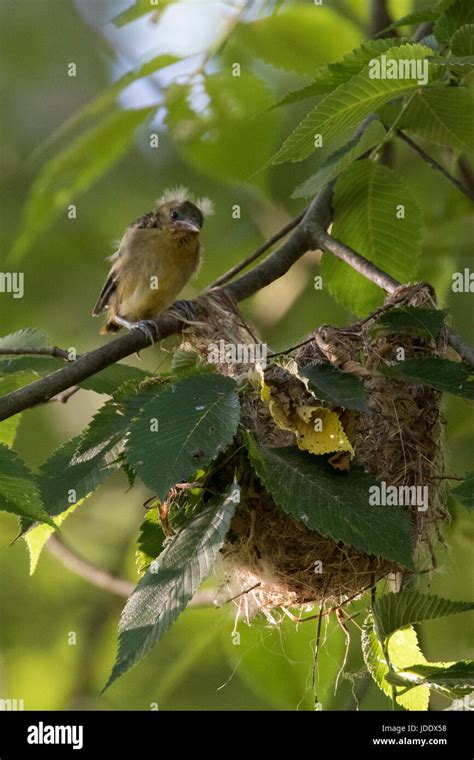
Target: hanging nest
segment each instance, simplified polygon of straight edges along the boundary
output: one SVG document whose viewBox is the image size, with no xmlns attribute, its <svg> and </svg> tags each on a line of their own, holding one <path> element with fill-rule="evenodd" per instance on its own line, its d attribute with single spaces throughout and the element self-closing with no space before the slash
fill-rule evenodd
<svg viewBox="0 0 474 760">
<path fill-rule="evenodd" d="M 448 518 L 440 488 L 443 472 L 441 393 L 423 385 L 401 381 L 377 374 L 380 365 L 393 363 L 403 350 L 405 359 L 445 355 L 447 343 L 444 329 L 436 339 L 389 334 L 374 329 L 383 312 L 400 306 L 435 307 L 435 293 L 429 284 L 399 287 L 382 307 L 365 319 L 347 328 L 320 327 L 302 348 L 282 363 L 269 365 L 263 374 L 269 399 L 277 402 L 286 420 L 303 407 L 316 404 L 336 412 L 354 451 L 353 461 L 361 466 L 376 479 L 393 486 L 429 486 L 429 506 L 426 512 L 419 511 L 416 506 L 405 506 L 411 522 L 416 565 L 420 572 L 429 572 L 435 567 L 434 546 L 440 539 L 439 525 Z M 284 512 L 262 485 L 240 449 L 241 499 L 222 550 L 223 579 L 219 596 L 222 601 L 233 597 L 247 618 L 259 610 L 272 619 L 272 608 L 327 603 L 336 606 L 359 596 L 378 581 L 392 574 L 407 572 L 393 563 L 320 535 Z M 306 449 L 290 426 L 277 425 L 268 401 L 262 400 L 261 386 L 248 381 L 255 378 L 255 365 L 230 364 L 227 360 L 217 370 L 233 377 L 244 387 L 241 397 L 243 428 L 249 429 L 261 446 L 276 447 L 298 444 Z M 209 295 L 202 298 L 200 328 L 188 331 L 184 349 L 197 351 L 205 360 L 210 342 L 227 341 L 253 343 L 255 337 L 236 307 L 224 295 Z M 319 362 L 328 363 L 361 379 L 368 395 L 368 409 L 363 412 L 333 408 L 313 396 L 296 368 Z M 350 469 L 351 454 L 337 451 L 328 460 L 336 469 Z"/>
</svg>

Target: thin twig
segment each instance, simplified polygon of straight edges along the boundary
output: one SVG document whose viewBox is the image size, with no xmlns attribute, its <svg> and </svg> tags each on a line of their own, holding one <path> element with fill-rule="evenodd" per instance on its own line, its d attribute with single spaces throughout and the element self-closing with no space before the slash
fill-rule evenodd
<svg viewBox="0 0 474 760">
<path fill-rule="evenodd" d="M 80 386 L 72 386 L 72 387 L 57 395 L 52 397 L 49 401 L 52 402 L 67 403 L 69 399 L 79 391 L 81 390 Z"/>
<path fill-rule="evenodd" d="M 330 223 L 332 214 L 331 206 L 333 183 L 329 183 L 321 190 L 310 205 L 302 220 L 289 237 L 279 248 L 249 272 L 227 285 L 223 290 L 227 292 L 238 302 L 250 297 L 285 274 L 306 251 L 319 248 L 329 251 L 390 294 L 402 284 L 355 251 L 325 232 Z M 0 421 L 42 402 L 96 374 L 106 367 L 150 345 L 147 337 L 139 330 L 133 330 L 102 346 L 79 357 L 67 366 L 57 371 L 0 398 Z M 156 328 L 156 342 L 180 332 L 186 323 L 184 306 L 178 303 L 172 311 L 162 313 L 154 321 Z M 474 367 L 474 350 L 465 344 L 456 333 L 449 329 L 448 338 L 451 345 L 464 360 Z"/>
<path fill-rule="evenodd" d="M 127 599 L 134 590 L 135 586 L 132 582 L 116 576 L 86 560 L 78 554 L 55 535 L 53 534 L 46 543 L 47 550 L 67 568 L 93 585 L 104 590 Z M 196 594 L 187 606 L 192 607 L 210 606 L 213 602 L 214 594 L 210 591 L 203 591 Z"/>
<path fill-rule="evenodd" d="M 426 162 L 427 164 L 440 173 L 458 189 L 462 193 L 472 201 L 474 201 L 474 190 L 467 187 L 458 179 L 448 171 L 438 162 L 430 156 L 416 143 L 401 130 L 396 131 L 397 136 L 404 142 Z"/>
<path fill-rule="evenodd" d="M 30 347 L 32 348 L 24 347 L 0 347 L 0 355 L 10 355 L 14 356 L 31 355 L 43 355 L 57 358 L 61 358 L 69 362 L 73 361 L 67 351 L 64 350 L 56 346 L 47 346 L 43 347 Z"/>
<path fill-rule="evenodd" d="M 307 210 L 306 208 L 302 213 L 295 217 L 286 225 L 260 246 L 249 256 L 238 264 L 231 268 L 215 280 L 210 287 L 213 288 L 221 286 L 229 281 L 236 275 L 246 268 L 268 250 L 277 242 L 284 237 L 296 227 L 302 220 Z"/>
</svg>

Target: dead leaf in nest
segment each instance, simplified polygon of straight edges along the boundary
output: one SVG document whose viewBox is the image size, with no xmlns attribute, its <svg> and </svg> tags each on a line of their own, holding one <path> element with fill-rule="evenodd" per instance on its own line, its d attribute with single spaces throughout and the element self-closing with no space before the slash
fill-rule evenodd
<svg viewBox="0 0 474 760">
<path fill-rule="evenodd" d="M 273 419 L 279 428 L 293 432 L 296 437 L 296 442 L 299 448 L 316 455 L 320 455 L 335 452 L 347 452 L 350 458 L 354 455 L 354 451 L 341 423 L 338 414 L 324 407 L 307 405 L 295 406 L 290 399 L 280 392 L 277 396 L 273 395 L 269 386 L 264 383 L 261 393 L 262 400 L 267 403 Z"/>
</svg>

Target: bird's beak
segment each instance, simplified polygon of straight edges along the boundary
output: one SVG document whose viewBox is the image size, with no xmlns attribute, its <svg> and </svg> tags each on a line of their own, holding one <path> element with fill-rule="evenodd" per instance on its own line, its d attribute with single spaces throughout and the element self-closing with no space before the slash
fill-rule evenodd
<svg viewBox="0 0 474 760">
<path fill-rule="evenodd" d="M 179 232 L 185 232 L 194 234 L 198 234 L 200 232 L 200 228 L 196 225 L 191 222 L 184 220 L 177 220 L 174 224 L 174 229 Z"/>
</svg>

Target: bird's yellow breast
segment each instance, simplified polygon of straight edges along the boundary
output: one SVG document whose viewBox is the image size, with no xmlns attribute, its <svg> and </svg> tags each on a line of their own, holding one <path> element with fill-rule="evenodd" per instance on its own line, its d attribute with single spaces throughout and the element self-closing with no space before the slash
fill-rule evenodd
<svg viewBox="0 0 474 760">
<path fill-rule="evenodd" d="M 116 263 L 118 284 L 117 293 L 116 313 L 128 320 L 133 321 L 152 318 L 171 304 L 197 269 L 200 261 L 200 245 L 196 235 L 181 239 L 157 229 L 129 229 L 124 237 L 119 250 L 119 257 Z"/>
</svg>

